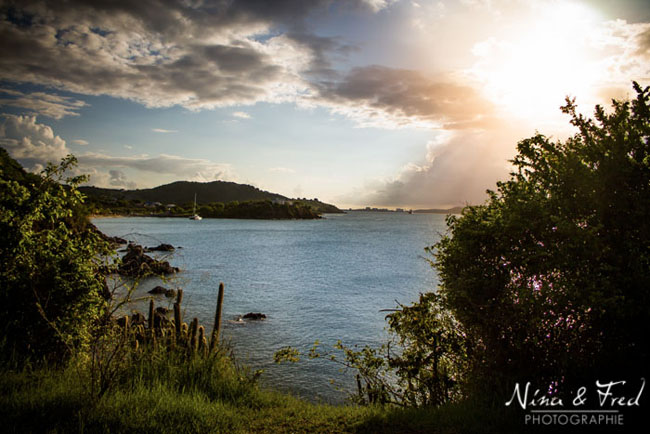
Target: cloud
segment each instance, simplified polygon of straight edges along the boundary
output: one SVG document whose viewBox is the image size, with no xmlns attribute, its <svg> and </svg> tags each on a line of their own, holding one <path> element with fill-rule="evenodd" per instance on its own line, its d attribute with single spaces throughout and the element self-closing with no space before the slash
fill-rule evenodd
<svg viewBox="0 0 650 434">
<path fill-rule="evenodd" d="M 333 4 L 376 11 L 388 5 L 387 1 L 360 0 L 345 2 L 322 0 L 307 2 L 300 0 L 214 2 L 150 0 L 140 2 L 34 1 L 27 0 L 1 9 L 0 21 L 0 80 L 35 83 L 88 95 L 106 95 L 133 100 L 150 107 L 181 105 L 191 109 L 210 108 L 267 101 L 276 102 L 290 100 L 310 88 L 300 75 L 315 65 L 324 65 L 324 51 L 337 50 L 338 44 L 325 37 L 317 37 L 304 31 L 301 21 L 316 10 L 325 10 Z M 291 33 L 291 38 L 284 35 L 283 30 Z"/>
<path fill-rule="evenodd" d="M 72 143 L 82 146 L 90 145 L 89 144 L 89 142 L 85 140 L 81 139 L 74 139 L 76 140 L 72 140 Z"/>
<path fill-rule="evenodd" d="M 163 173 L 174 176 L 178 179 L 203 182 L 218 180 L 235 180 L 236 176 L 229 164 L 216 163 L 205 159 L 193 159 L 173 155 L 161 154 L 157 156 L 149 156 L 145 155 L 139 156 L 119 157 L 98 153 L 86 153 L 78 157 L 80 164 L 90 167 L 131 169 L 151 173 Z"/>
<path fill-rule="evenodd" d="M 295 170 L 293 169 L 282 167 L 274 167 L 267 169 L 271 172 L 276 173 L 287 174 L 291 174 L 295 173 Z"/>
<path fill-rule="evenodd" d="M 234 180 L 238 179 L 230 164 L 217 163 L 204 159 L 192 159 L 174 155 L 162 154 L 155 156 L 115 156 L 99 153 L 86 152 L 76 155 L 79 163 L 73 174 L 91 174 L 91 185 L 107 187 L 116 186 L 131 188 L 136 187 L 136 182 L 127 179 L 126 173 L 134 175 L 142 174 L 163 173 L 179 179 L 203 182 L 217 180 Z M 39 171 L 49 162 L 56 163 L 71 152 L 62 138 L 56 135 L 50 126 L 37 122 L 36 116 L 21 116 L 7 114 L 0 116 L 0 146 L 4 147 L 12 157 L 18 159 L 29 171 Z"/>
<path fill-rule="evenodd" d="M 109 184 L 114 187 L 120 187 L 129 189 L 133 189 L 137 186 L 134 182 L 129 181 L 123 171 L 117 170 L 109 170 Z"/>
<path fill-rule="evenodd" d="M 232 116 L 237 118 L 246 119 L 250 119 L 251 117 L 248 113 L 241 111 L 237 111 L 232 113 Z"/>
<path fill-rule="evenodd" d="M 9 153 L 13 157 L 21 160 L 28 170 L 36 170 L 43 167 L 48 162 L 57 162 L 69 153 L 66 143 L 62 138 L 54 134 L 52 128 L 46 125 L 37 123 L 35 116 L 25 116 L 5 114 L 0 117 L 0 146 L 4 147 Z"/>
<path fill-rule="evenodd" d="M 4 94 L 4 97 L 0 97 L 0 106 L 16 107 L 25 109 L 31 114 L 35 114 L 45 116 L 59 120 L 66 116 L 79 116 L 78 110 L 88 105 L 84 101 L 69 97 L 60 96 L 55 94 L 49 94 L 42 92 L 25 93 L 11 89 L 0 89 L 0 95 Z"/>
<path fill-rule="evenodd" d="M 504 124 L 501 128 L 493 130 L 463 130 L 443 133 L 426 145 L 426 154 L 419 164 L 409 163 L 392 179 L 378 180 L 366 186 L 365 193 L 358 192 L 348 197 L 342 197 L 341 202 L 359 204 L 364 203 L 375 206 L 392 206 L 417 208 L 446 207 L 483 203 L 487 197 L 484 191 L 488 188 L 494 188 L 496 181 L 506 179 L 511 168 L 508 162 L 515 154 L 516 143 L 522 138 L 531 135 L 533 131 L 524 127 L 512 128 Z"/>
<path fill-rule="evenodd" d="M 166 134 L 167 133 L 176 133 L 179 131 L 177 130 L 170 130 L 157 128 L 153 128 L 152 131 L 158 133 L 162 133 Z"/>
<path fill-rule="evenodd" d="M 493 106 L 472 87 L 455 83 L 450 79 L 430 77 L 414 70 L 398 69 L 381 66 L 369 66 L 352 69 L 342 80 L 319 83 L 320 93 L 314 102 L 331 107 L 334 112 L 342 114 L 358 121 L 361 125 L 394 128 L 409 126 L 432 128 L 460 129 L 484 126 L 490 122 L 490 116 Z"/>
</svg>

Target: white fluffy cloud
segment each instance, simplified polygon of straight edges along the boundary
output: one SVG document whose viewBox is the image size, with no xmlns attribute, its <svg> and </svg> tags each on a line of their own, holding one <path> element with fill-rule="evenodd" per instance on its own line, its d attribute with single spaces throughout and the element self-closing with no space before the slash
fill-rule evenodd
<svg viewBox="0 0 650 434">
<path fill-rule="evenodd" d="M 204 159 L 194 159 L 173 155 L 161 154 L 157 156 L 144 155 L 123 157 L 112 156 L 100 153 L 87 152 L 77 155 L 79 165 L 74 174 L 86 173 L 91 176 L 90 183 L 97 186 L 134 188 L 136 184 L 132 179 L 128 179 L 129 174 L 139 178 L 145 174 L 160 173 L 171 175 L 176 179 L 195 181 L 235 180 L 236 176 L 233 169 L 229 164 L 217 163 Z M 0 145 L 6 149 L 12 157 L 18 159 L 28 170 L 37 171 L 41 169 L 49 162 L 57 162 L 71 152 L 62 138 L 56 135 L 50 126 L 38 123 L 35 116 L 3 115 L 0 119 Z"/>
<path fill-rule="evenodd" d="M 0 144 L 15 158 L 23 160 L 27 165 L 29 169 L 42 166 L 49 161 L 57 161 L 66 156 L 69 152 L 65 141 L 60 137 L 55 135 L 51 127 L 43 124 L 37 123 L 35 116 L 19 116 L 5 114 L 0 119 Z"/>
</svg>

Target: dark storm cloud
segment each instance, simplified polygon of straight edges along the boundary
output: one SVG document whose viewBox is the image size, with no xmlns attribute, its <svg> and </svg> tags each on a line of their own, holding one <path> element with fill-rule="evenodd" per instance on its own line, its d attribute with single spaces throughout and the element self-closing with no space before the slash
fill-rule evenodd
<svg viewBox="0 0 650 434">
<path fill-rule="evenodd" d="M 83 94 L 103 94 L 135 100 L 149 106 L 165 106 L 179 104 L 194 108 L 290 99 L 311 86 L 302 74 L 332 75 L 327 55 L 331 52 L 344 52 L 347 48 L 332 38 L 320 37 L 305 31 L 302 22 L 312 11 L 338 6 L 361 8 L 373 3 L 360 0 L 346 2 L 289 0 L 259 1 L 171 1 L 167 0 L 117 1 L 1 1 L 0 6 L 0 78 L 12 82 L 27 82 L 50 86 Z"/>
<path fill-rule="evenodd" d="M 428 77 L 417 71 L 376 66 L 369 66 L 354 69 L 340 81 L 320 83 L 320 96 L 323 101 L 342 106 L 358 107 L 362 106 L 366 108 L 364 114 L 368 115 L 384 113 L 394 117 L 412 118 L 433 123 L 446 128 L 466 128 L 483 126 L 490 121 L 489 115 L 493 109 L 492 105 L 482 97 L 471 87 L 439 79 Z"/>
<path fill-rule="evenodd" d="M 427 77 L 416 71 L 375 66 L 361 67 L 343 75 L 332 67 L 332 59 L 349 53 L 355 49 L 336 38 L 316 35 L 304 29 L 303 20 L 315 11 L 325 13 L 332 8 L 356 8 L 377 9 L 389 3 L 376 0 L 335 1 L 331 0 L 233 1 L 190 1 L 148 0 L 136 1 L 45 1 L 2 2 L 0 28 L 0 80 L 35 83 L 82 94 L 107 95 L 133 100 L 152 107 L 179 105 L 194 109 L 254 103 L 260 101 L 297 101 L 307 97 L 311 103 L 322 104 L 342 112 L 351 110 L 360 118 L 388 117 L 403 125 L 412 121 L 425 122 L 437 127 L 466 128 L 485 125 L 491 106 L 470 87 Z"/>
</svg>

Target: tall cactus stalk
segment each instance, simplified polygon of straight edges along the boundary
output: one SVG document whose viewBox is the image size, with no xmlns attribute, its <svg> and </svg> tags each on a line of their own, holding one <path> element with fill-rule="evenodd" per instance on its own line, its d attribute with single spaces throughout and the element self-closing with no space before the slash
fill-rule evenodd
<svg viewBox="0 0 650 434">
<path fill-rule="evenodd" d="M 222 312 L 222 308 L 224 293 L 224 285 L 222 281 L 219 286 L 218 295 L 217 305 L 215 315 L 215 320 L 211 338 L 210 343 L 210 352 L 214 351 L 219 340 L 219 336 L 221 327 Z"/>
<path fill-rule="evenodd" d="M 189 342 L 189 327 L 187 323 L 182 323 L 181 328 L 181 338 L 180 336 L 181 342 L 181 346 L 188 346 Z"/>
<path fill-rule="evenodd" d="M 153 343 L 155 339 L 154 330 L 154 301 L 155 300 L 151 299 L 149 305 L 148 327 L 149 330 L 148 330 L 150 337 L 151 342 Z"/>
<path fill-rule="evenodd" d="M 177 341 L 177 336 L 178 336 L 174 322 L 174 320 L 172 320 L 172 326 L 169 330 L 170 336 L 169 340 L 171 349 L 174 349 Z"/>
<path fill-rule="evenodd" d="M 181 310 L 181 306 L 183 295 L 183 290 L 179 289 L 177 293 L 177 302 L 173 305 L 174 311 L 174 316 L 176 336 L 177 342 L 180 341 L 181 335 L 182 337 L 181 331 L 182 323 Z"/>
<path fill-rule="evenodd" d="M 192 322 L 190 326 L 190 331 L 189 346 L 192 353 L 194 353 L 197 351 L 198 337 L 198 318 L 195 317 Z"/>
<path fill-rule="evenodd" d="M 124 330 L 123 328 L 124 336 L 124 340 L 127 341 L 129 334 L 130 325 L 129 323 L 130 317 L 127 315 L 126 315 L 122 318 L 124 318 Z"/>
<path fill-rule="evenodd" d="M 201 354 L 204 355 L 208 348 L 207 341 L 205 334 L 205 330 L 203 326 L 199 326 L 198 329 L 198 349 Z"/>
</svg>

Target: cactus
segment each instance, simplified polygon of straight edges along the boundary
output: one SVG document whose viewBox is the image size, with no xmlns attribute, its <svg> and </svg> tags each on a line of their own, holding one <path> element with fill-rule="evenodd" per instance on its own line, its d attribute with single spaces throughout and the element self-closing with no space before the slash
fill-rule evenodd
<svg viewBox="0 0 650 434">
<path fill-rule="evenodd" d="M 148 327 L 151 330 L 153 330 L 154 320 L 154 301 L 155 300 L 151 299 L 149 305 Z"/>
<path fill-rule="evenodd" d="M 149 337 L 153 345 L 155 346 L 155 341 L 154 320 L 154 301 L 155 300 L 151 299 L 149 305 L 148 327 L 149 331 Z"/>
<path fill-rule="evenodd" d="M 171 349 L 174 349 L 177 341 L 177 337 L 176 328 L 174 324 L 172 324 L 172 328 L 170 328 L 170 341 L 169 339 Z"/>
<path fill-rule="evenodd" d="M 205 331 L 203 326 L 199 326 L 198 329 L 198 348 L 199 352 L 204 353 L 204 352 L 207 347 L 207 341 L 205 335 Z"/>
<path fill-rule="evenodd" d="M 176 303 L 174 305 L 174 318 L 175 330 L 177 339 L 180 339 L 181 335 L 182 318 L 181 313 L 181 308 L 180 304 Z"/>
<path fill-rule="evenodd" d="M 190 349 L 192 352 L 196 352 L 197 348 L 198 340 L 197 342 L 198 332 L 198 318 L 195 317 L 192 321 L 190 328 L 189 337 L 189 345 Z"/>
<path fill-rule="evenodd" d="M 126 315 L 123 317 L 124 321 L 124 326 L 123 331 L 124 335 L 124 339 L 127 340 L 129 332 L 130 327 L 129 320 L 130 319 L 128 315 Z"/>
<path fill-rule="evenodd" d="M 217 304 L 215 315 L 215 320 L 212 333 L 210 344 L 210 351 L 213 351 L 218 343 L 221 326 L 222 308 L 224 293 L 224 285 L 222 281 L 219 286 Z"/>
</svg>

